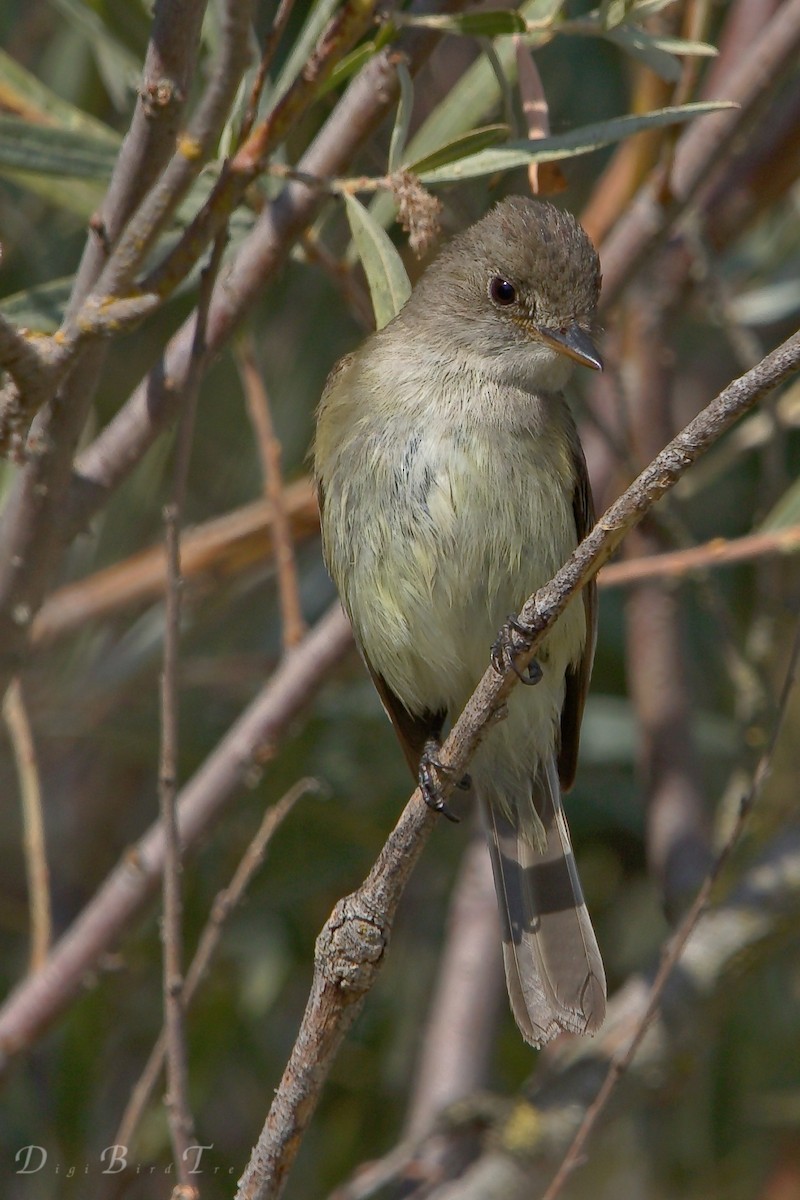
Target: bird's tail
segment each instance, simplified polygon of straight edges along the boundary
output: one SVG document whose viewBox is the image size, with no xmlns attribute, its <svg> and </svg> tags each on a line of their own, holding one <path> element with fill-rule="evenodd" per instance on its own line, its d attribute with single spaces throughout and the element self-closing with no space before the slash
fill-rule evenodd
<svg viewBox="0 0 800 1200">
<path fill-rule="evenodd" d="M 563 808 L 555 760 L 542 765 L 526 796 L 514 796 L 514 803 L 485 802 L 488 837 L 501 922 L 506 980 L 513 1014 L 526 1041 L 539 1047 L 562 1031 L 592 1033 L 602 1025 L 606 1003 L 606 983 L 603 965 L 580 885 Z"/>
</svg>

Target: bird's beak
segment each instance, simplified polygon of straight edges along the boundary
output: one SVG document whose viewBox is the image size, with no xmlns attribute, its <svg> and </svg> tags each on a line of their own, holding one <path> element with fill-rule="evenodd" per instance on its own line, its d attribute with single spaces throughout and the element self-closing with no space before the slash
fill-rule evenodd
<svg viewBox="0 0 800 1200">
<path fill-rule="evenodd" d="M 582 365 L 595 370 L 603 370 L 603 362 L 591 339 L 586 332 L 573 322 L 565 330 L 558 330 L 537 326 L 536 331 L 539 338 L 555 350 L 567 356 Z"/>
</svg>

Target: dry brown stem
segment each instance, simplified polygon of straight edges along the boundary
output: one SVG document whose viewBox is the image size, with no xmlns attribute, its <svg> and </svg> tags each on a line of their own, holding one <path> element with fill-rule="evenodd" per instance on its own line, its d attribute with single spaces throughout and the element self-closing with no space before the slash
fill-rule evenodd
<svg viewBox="0 0 800 1200">
<path fill-rule="evenodd" d="M 270 507 L 274 551 L 282 616 L 283 644 L 287 651 L 300 642 L 305 632 L 305 623 L 302 616 L 297 570 L 281 467 L 281 444 L 275 434 L 267 391 L 258 366 L 253 336 L 248 333 L 238 341 L 236 359 L 251 423 L 254 431 L 262 468 L 265 498 Z"/>
<path fill-rule="evenodd" d="M 29 896 L 31 939 L 29 957 L 29 970 L 34 973 L 42 966 L 49 952 L 52 934 L 52 910 L 40 776 L 33 733 L 20 679 L 15 677 L 9 686 L 3 704 L 3 715 L 13 750 L 19 782 L 23 819 L 23 847 Z"/>
</svg>

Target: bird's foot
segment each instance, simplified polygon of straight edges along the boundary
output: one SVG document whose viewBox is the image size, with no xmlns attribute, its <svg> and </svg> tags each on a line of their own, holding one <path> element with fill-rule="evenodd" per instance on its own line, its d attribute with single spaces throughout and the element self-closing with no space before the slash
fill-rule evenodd
<svg viewBox="0 0 800 1200">
<path fill-rule="evenodd" d="M 431 737 L 426 743 L 420 759 L 418 780 L 425 804 L 452 822 L 458 823 L 460 819 L 448 806 L 441 795 L 441 782 L 443 777 L 452 778 L 455 773 L 452 768 L 442 763 L 439 757 L 440 743 Z M 466 791 L 471 785 L 470 775 L 464 775 L 455 782 L 454 786 Z"/>
<path fill-rule="evenodd" d="M 491 648 L 491 665 L 498 674 L 504 675 L 510 667 L 524 685 L 533 686 L 541 681 L 543 673 L 538 661 L 534 659 L 522 670 L 516 665 L 515 656 L 529 645 L 533 631 L 512 613 L 507 619 Z"/>
</svg>

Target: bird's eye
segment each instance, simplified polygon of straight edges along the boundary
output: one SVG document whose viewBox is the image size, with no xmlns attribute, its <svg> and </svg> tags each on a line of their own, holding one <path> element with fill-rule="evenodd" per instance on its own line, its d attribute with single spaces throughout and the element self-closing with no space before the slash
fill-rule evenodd
<svg viewBox="0 0 800 1200">
<path fill-rule="evenodd" d="M 495 304 L 502 306 L 508 306 L 514 303 L 517 298 L 517 294 L 516 289 L 512 283 L 502 277 L 496 276 L 491 279 L 489 287 L 489 291 L 490 297 Z"/>
</svg>

